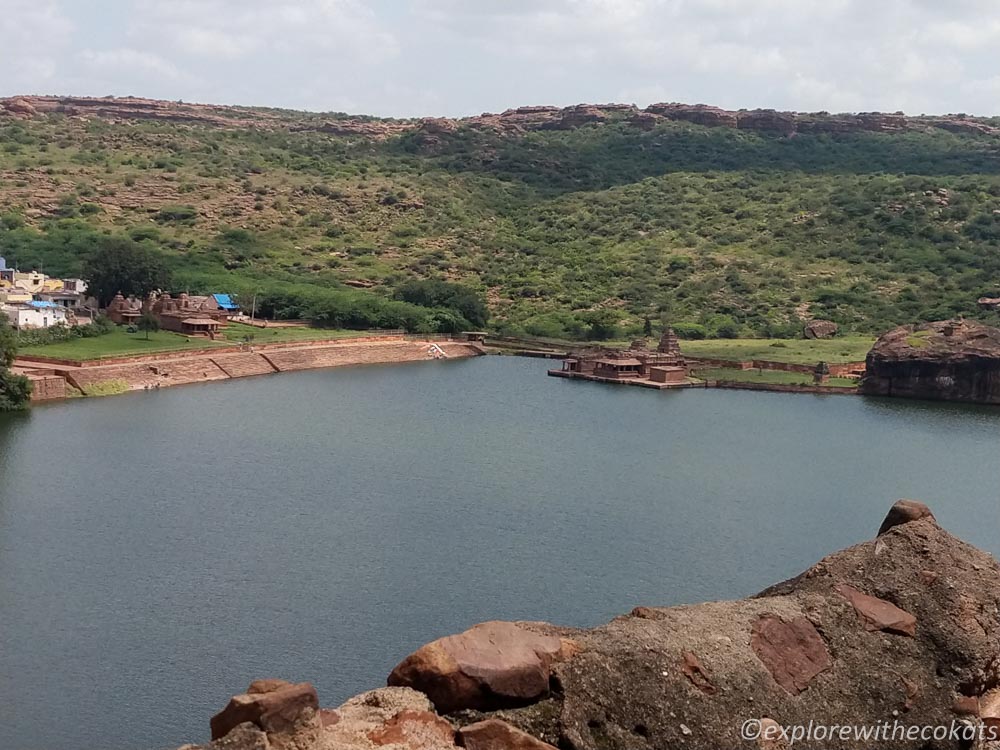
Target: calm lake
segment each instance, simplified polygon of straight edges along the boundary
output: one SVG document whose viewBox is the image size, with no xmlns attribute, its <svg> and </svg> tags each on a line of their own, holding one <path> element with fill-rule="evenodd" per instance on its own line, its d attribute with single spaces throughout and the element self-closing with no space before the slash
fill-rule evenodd
<svg viewBox="0 0 1000 750">
<path fill-rule="evenodd" d="M 488 619 L 544 619 L 579 627 L 598 624 L 633 607 L 745 596 L 797 573 L 829 552 L 873 536 L 890 504 L 900 496 L 926 500 L 946 528 L 993 553 L 1000 552 L 1000 465 L 997 460 L 1000 410 L 846 397 L 703 390 L 660 392 L 547 378 L 545 361 L 486 356 L 475 360 L 307 372 L 58 404 L 0 419 L 0 748 L 7 750 L 145 750 L 207 740 L 209 716 L 256 677 L 313 681 L 325 706 L 381 684 L 395 662 L 423 643 Z"/>
</svg>

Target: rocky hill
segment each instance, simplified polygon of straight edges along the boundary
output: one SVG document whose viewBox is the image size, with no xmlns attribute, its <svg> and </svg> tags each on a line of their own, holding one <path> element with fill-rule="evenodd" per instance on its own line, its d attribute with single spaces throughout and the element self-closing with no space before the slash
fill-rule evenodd
<svg viewBox="0 0 1000 750">
<path fill-rule="evenodd" d="M 566 130 L 621 121 L 642 129 L 652 129 L 661 121 L 682 121 L 710 127 L 721 127 L 780 134 L 873 132 L 888 133 L 939 128 L 950 131 L 1000 136 L 1000 129 L 984 120 L 961 115 L 909 117 L 900 112 L 831 114 L 827 112 L 803 113 L 763 109 L 731 111 L 704 104 L 658 103 L 642 109 L 630 104 L 583 104 L 562 108 L 551 106 L 529 106 L 464 118 L 417 118 L 401 120 L 343 115 L 331 120 L 320 115 L 260 109 L 186 103 L 130 97 L 103 97 L 16 96 L 0 99 L 0 116 L 30 118 L 53 113 L 82 118 L 98 118 L 116 122 L 135 120 L 152 120 L 227 128 L 256 127 L 266 129 L 285 128 L 296 131 L 312 131 L 380 139 L 412 130 L 430 137 L 462 127 L 512 134 L 544 130 Z"/>
<path fill-rule="evenodd" d="M 964 320 L 948 320 L 917 326 L 901 326 L 881 336 L 867 357 L 866 374 L 862 382 L 862 392 L 869 394 L 993 404 L 1000 404 L 1000 329 Z"/>
<path fill-rule="evenodd" d="M 256 681 L 211 720 L 212 750 L 287 748 L 298 750 L 447 750 L 458 746 L 476 750 L 662 750 L 667 747 L 712 750 L 725 747 L 791 748 L 918 748 L 933 750 L 987 747 L 1000 736 L 1000 615 L 1000 568 L 993 558 L 941 530 L 925 505 L 901 500 L 890 511 L 874 539 L 826 557 L 804 573 L 746 600 L 666 608 L 641 607 L 594 630 L 572 630 L 541 623 L 490 622 L 428 644 L 404 659 L 388 678 L 389 686 L 355 697 L 337 709 L 322 709 L 312 686 L 273 680 Z"/>
<path fill-rule="evenodd" d="M 525 107 L 467 118 L 398 119 L 122 98 L 25 96 L 0 99 L 0 254 L 13 264 L 76 276 L 83 258 L 110 232 L 162 251 L 185 290 L 257 294 L 266 315 L 296 317 L 336 309 L 339 324 L 434 327 L 447 324 L 365 311 L 369 297 L 392 298 L 410 281 L 427 279 L 461 284 L 487 300 L 495 328 L 513 334 L 567 338 L 635 337 L 650 323 L 670 322 L 684 336 L 796 335 L 808 319 L 833 320 L 845 331 L 880 332 L 892 326 L 961 316 L 990 320 L 996 313 L 976 300 L 1000 297 L 1000 119 L 947 115 L 791 113 L 668 103 L 642 108 L 621 104 Z"/>
</svg>

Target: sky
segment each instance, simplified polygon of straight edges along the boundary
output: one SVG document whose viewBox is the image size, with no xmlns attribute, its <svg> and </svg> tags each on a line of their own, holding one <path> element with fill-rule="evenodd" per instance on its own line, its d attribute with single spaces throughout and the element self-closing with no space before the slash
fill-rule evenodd
<svg viewBox="0 0 1000 750">
<path fill-rule="evenodd" d="M 763 107 L 804 111 L 904 111 L 908 113 L 1000 115 L 1000 0 L 0 0 L 0 94 L 131 95 L 192 102 L 256 105 L 389 116 L 465 116 L 525 105 L 621 102 L 642 105 L 664 101 L 713 104 L 731 109 Z"/>
</svg>

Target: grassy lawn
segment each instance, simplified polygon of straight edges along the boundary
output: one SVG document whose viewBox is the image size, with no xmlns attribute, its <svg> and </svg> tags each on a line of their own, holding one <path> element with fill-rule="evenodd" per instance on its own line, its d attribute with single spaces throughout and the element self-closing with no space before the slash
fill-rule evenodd
<svg viewBox="0 0 1000 750">
<path fill-rule="evenodd" d="M 802 364 L 815 364 L 820 361 L 831 363 L 841 363 L 863 361 L 875 341 L 873 337 L 857 336 L 847 336 L 826 340 L 790 339 L 734 339 L 688 340 L 680 342 L 683 353 L 690 356 L 739 361 L 760 360 Z"/>
<path fill-rule="evenodd" d="M 312 340 L 330 340 L 372 335 L 366 331 L 331 330 L 308 328 L 258 328 L 238 323 L 230 323 L 224 330 L 225 340 L 213 342 L 206 339 L 193 339 L 167 331 L 159 331 L 150 333 L 148 342 L 144 333 L 127 333 L 125 328 L 119 327 L 109 334 L 91 338 L 83 338 L 51 344 L 25 347 L 18 350 L 20 354 L 76 360 L 86 360 L 141 355 L 184 350 L 203 349 L 215 346 L 229 346 L 242 341 L 248 334 L 252 334 L 254 344 L 276 343 Z"/>
<path fill-rule="evenodd" d="M 193 340 L 175 333 L 164 331 L 151 332 L 147 341 L 145 333 L 128 333 L 120 327 L 110 333 L 99 337 L 84 338 L 44 345 L 26 347 L 19 349 L 19 354 L 51 357 L 64 359 L 83 360 L 130 356 L 189 349 L 199 349 L 220 345 L 204 339 Z"/>
<path fill-rule="evenodd" d="M 813 385 L 813 378 L 809 374 L 769 370 L 742 370 L 730 368 L 717 368 L 696 371 L 693 373 L 696 378 L 707 380 L 721 380 L 741 382 L 800 385 Z M 847 388 L 853 388 L 857 387 L 857 381 L 847 378 L 835 378 L 831 377 L 827 383 L 828 387 Z"/>
<path fill-rule="evenodd" d="M 225 338 L 230 342 L 243 342 L 247 336 L 251 336 L 253 344 L 277 343 L 316 340 L 324 340 L 349 338 L 373 335 L 372 332 L 301 327 L 278 327 L 260 328 L 231 321 L 223 331 Z"/>
</svg>

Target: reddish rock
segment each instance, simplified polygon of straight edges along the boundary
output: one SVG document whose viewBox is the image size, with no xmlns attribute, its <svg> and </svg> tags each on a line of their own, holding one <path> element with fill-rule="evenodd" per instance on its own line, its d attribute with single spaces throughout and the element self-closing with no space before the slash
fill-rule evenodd
<svg viewBox="0 0 1000 750">
<path fill-rule="evenodd" d="M 681 670 L 693 685 L 707 695 L 713 695 L 718 690 L 711 681 L 706 671 L 695 654 L 688 652 L 684 652 L 682 659 Z"/>
<path fill-rule="evenodd" d="M 824 320 L 812 320 L 805 325 L 803 332 L 807 339 L 828 339 L 834 337 L 839 330 L 839 326 L 835 322 Z"/>
<path fill-rule="evenodd" d="M 388 685 L 409 687 L 425 692 L 440 712 L 447 713 L 462 709 L 488 710 L 529 704 L 547 696 L 551 664 L 566 658 L 566 644 L 557 636 L 537 633 L 510 622 L 493 621 L 478 625 L 460 634 L 446 637 L 423 646 L 396 666 L 388 678 Z"/>
<path fill-rule="evenodd" d="M 459 743 L 468 750 L 556 750 L 556 748 L 502 721 L 494 719 L 484 721 L 469 725 L 459 730 Z"/>
<path fill-rule="evenodd" d="M 308 683 L 286 685 L 265 693 L 247 693 L 234 696 L 226 707 L 212 718 L 210 724 L 212 740 L 218 739 L 225 736 L 238 725 L 249 722 L 269 733 L 291 732 L 301 724 L 317 722 L 318 698 L 315 688 Z"/>
<path fill-rule="evenodd" d="M 844 584 L 837 584 L 834 589 L 842 596 L 849 601 L 864 623 L 866 630 L 873 631 L 884 631 L 912 637 L 916 635 L 916 619 L 913 615 L 885 600 L 865 594 L 850 585 Z"/>
<path fill-rule="evenodd" d="M 884 534 L 890 529 L 899 525 L 928 518 L 932 520 L 936 520 L 928 506 L 916 500 L 900 499 L 889 510 L 878 531 L 878 537 Z"/>
<path fill-rule="evenodd" d="M 866 371 L 860 388 L 864 394 L 996 404 L 1000 404 L 1000 329 L 964 320 L 948 320 L 917 326 L 903 326 L 888 332 L 878 339 L 866 358 Z"/>
<path fill-rule="evenodd" d="M 294 684 L 288 681 L 280 679 L 260 679 L 252 682 L 246 692 L 249 694 L 262 694 L 272 692 L 289 686 Z"/>
<path fill-rule="evenodd" d="M 776 615 L 764 615 L 754 623 L 751 634 L 751 648 L 781 687 L 791 694 L 801 693 L 817 675 L 829 668 L 832 662 L 825 643 L 814 626 L 803 616 L 787 622 Z"/>
<path fill-rule="evenodd" d="M 454 729 L 450 723 L 433 712 L 425 711 L 404 710 L 394 716 L 379 728 L 368 733 L 368 737 L 375 746 L 401 746 L 411 750 L 436 750 L 442 747 L 454 747 Z"/>
<path fill-rule="evenodd" d="M 972 696 L 965 696 L 963 695 L 956 698 L 951 708 L 952 712 L 958 715 L 975 716 L 979 716 L 979 698 Z"/>
<path fill-rule="evenodd" d="M 37 109 L 29 102 L 22 98 L 18 97 L 5 101 L 2 108 L 13 115 L 24 117 L 34 117 L 37 113 Z"/>
<path fill-rule="evenodd" d="M 678 103 L 661 103 L 651 105 L 646 108 L 645 112 L 670 119 L 689 122 L 710 127 L 737 127 L 737 114 L 717 107 L 702 104 L 690 105 Z"/>
<path fill-rule="evenodd" d="M 784 135 L 792 135 L 797 131 L 796 119 L 794 113 L 783 112 L 767 109 L 740 111 L 737 115 L 737 128 L 743 129 L 772 132 Z"/>
</svg>

